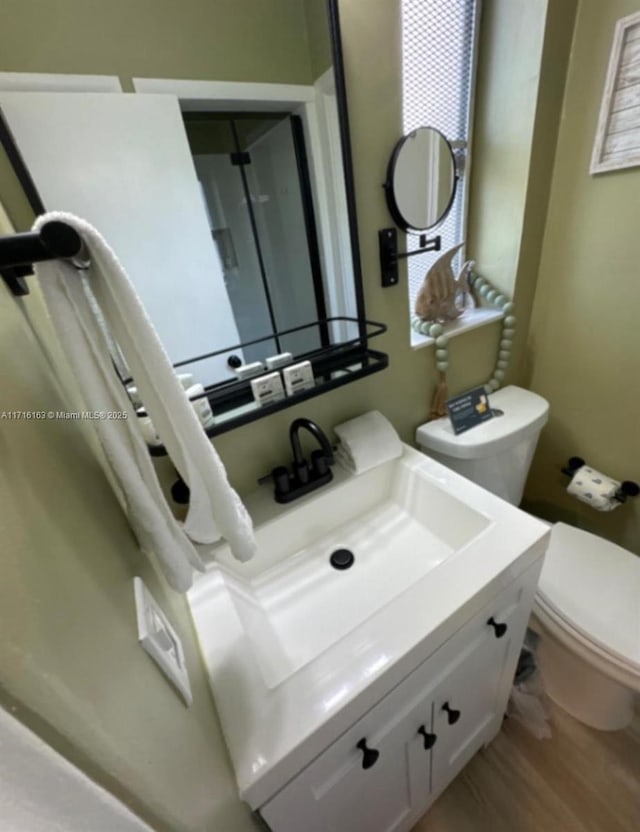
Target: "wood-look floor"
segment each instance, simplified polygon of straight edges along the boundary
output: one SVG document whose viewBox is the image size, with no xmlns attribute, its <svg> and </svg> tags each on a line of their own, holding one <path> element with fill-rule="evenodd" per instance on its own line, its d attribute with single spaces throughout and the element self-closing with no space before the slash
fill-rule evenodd
<svg viewBox="0 0 640 832">
<path fill-rule="evenodd" d="M 552 739 L 538 740 L 513 718 L 505 721 L 503 729 L 490 746 L 478 753 L 414 828 L 411 832 L 640 832 L 640 715 L 630 728 L 621 732 L 601 732 L 587 728 L 557 707 L 551 706 Z"/>
</svg>

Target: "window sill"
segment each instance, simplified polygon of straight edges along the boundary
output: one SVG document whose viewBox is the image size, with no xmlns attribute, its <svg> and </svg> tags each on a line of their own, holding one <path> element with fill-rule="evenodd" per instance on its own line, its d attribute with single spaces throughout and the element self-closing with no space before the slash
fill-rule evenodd
<svg viewBox="0 0 640 832">
<path fill-rule="evenodd" d="M 482 307 L 467 310 L 462 317 L 457 320 L 443 326 L 443 334 L 451 338 L 460 334 L 504 318 L 505 313 L 501 310 L 493 308 Z M 434 338 L 422 335 L 416 332 L 411 329 L 411 348 L 415 350 L 430 346 L 435 342 Z"/>
</svg>

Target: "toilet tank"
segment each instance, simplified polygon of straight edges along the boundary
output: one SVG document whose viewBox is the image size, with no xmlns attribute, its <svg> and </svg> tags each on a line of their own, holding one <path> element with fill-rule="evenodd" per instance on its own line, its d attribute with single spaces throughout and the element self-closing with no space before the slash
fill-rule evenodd
<svg viewBox="0 0 640 832">
<path fill-rule="evenodd" d="M 454 434 L 450 419 L 446 417 L 423 424 L 416 430 L 416 442 L 419 448 L 431 457 L 516 506 L 520 503 L 529 469 L 541 430 L 548 420 L 549 403 L 539 395 L 515 386 L 508 386 L 489 396 L 490 406 L 496 413 L 495 417 L 459 435 Z"/>
</svg>

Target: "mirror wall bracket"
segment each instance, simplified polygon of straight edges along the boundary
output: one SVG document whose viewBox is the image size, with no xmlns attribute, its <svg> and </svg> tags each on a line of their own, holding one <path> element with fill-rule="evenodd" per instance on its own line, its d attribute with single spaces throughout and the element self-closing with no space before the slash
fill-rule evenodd
<svg viewBox="0 0 640 832">
<path fill-rule="evenodd" d="M 410 252 L 398 253 L 398 237 L 397 228 L 389 227 L 378 231 L 380 265 L 381 269 L 381 287 L 387 287 L 396 285 L 399 279 L 398 272 L 398 266 L 399 260 L 404 259 L 427 252 L 441 250 L 441 239 L 440 234 L 429 240 L 426 234 L 419 234 L 419 248 Z"/>
<path fill-rule="evenodd" d="M 0 273 L 13 295 L 22 296 L 29 294 L 29 289 L 24 278 L 33 273 L 32 263 L 57 259 L 71 259 L 77 268 L 88 268 L 88 258 L 82 238 L 72 227 L 61 221 L 51 221 L 44 224 L 38 232 L 19 233 L 0 237 Z"/>
</svg>

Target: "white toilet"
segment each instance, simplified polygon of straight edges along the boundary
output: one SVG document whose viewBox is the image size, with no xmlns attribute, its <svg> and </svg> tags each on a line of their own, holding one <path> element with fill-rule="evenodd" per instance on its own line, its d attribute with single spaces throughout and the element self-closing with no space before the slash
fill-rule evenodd
<svg viewBox="0 0 640 832">
<path fill-rule="evenodd" d="M 633 718 L 636 694 L 640 692 L 640 558 L 607 540 L 558 522 L 552 527 L 551 538 L 536 597 L 532 625 L 541 635 L 538 656 L 547 692 L 556 703 L 585 724 L 601 730 L 617 730 L 626 727 Z M 448 417 L 420 425 L 416 432 L 416 444 L 428 455 L 515 505 L 519 504 L 540 432 L 548 417 L 548 403 L 538 395 L 514 386 L 509 386 L 491 395 L 491 405 L 500 415 L 458 436 L 454 434 Z"/>
</svg>

